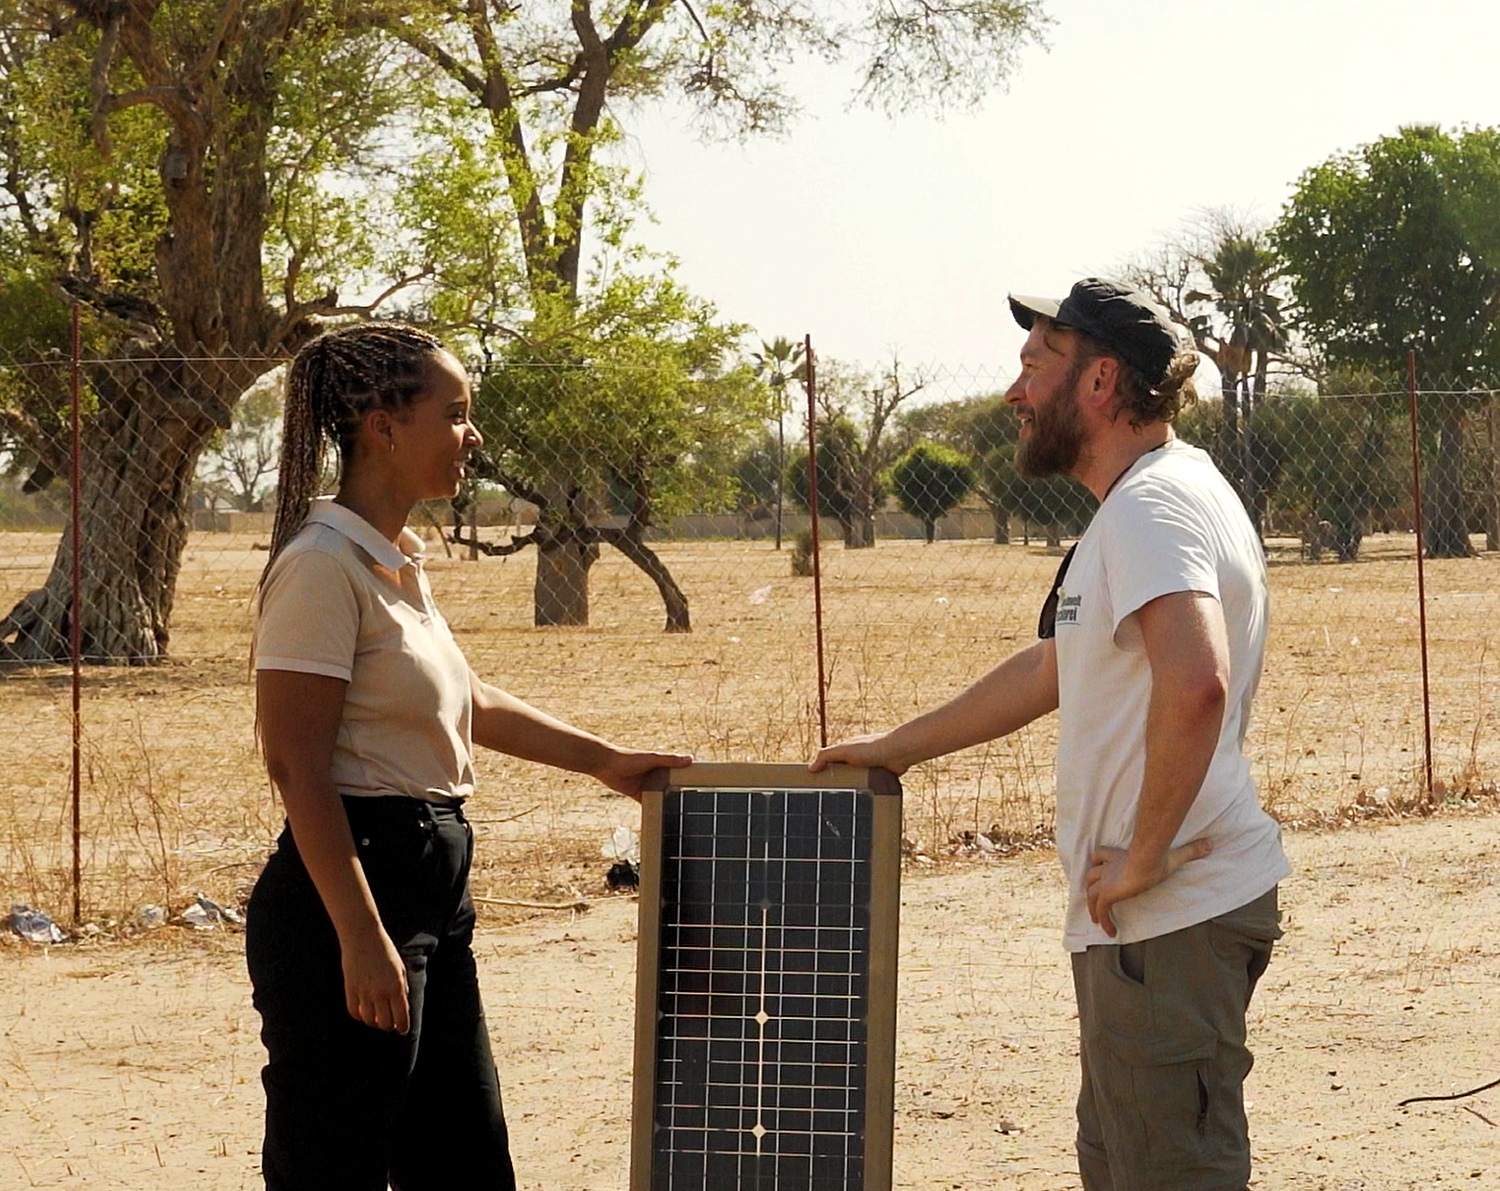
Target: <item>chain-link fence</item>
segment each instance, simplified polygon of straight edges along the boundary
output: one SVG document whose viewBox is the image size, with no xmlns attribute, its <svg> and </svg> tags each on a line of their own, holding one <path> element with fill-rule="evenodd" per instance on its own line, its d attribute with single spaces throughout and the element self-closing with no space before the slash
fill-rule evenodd
<svg viewBox="0 0 1500 1191">
<path fill-rule="evenodd" d="M 280 373 L 277 361 L 72 358 L 64 344 L 0 365 L 2 426 L 0 636 L 10 657 L 0 691 L 7 715 L 4 883 L 12 899 L 66 911 L 72 865 L 70 646 L 81 647 L 81 899 L 85 917 L 129 914 L 148 901 L 176 910 L 194 893 L 232 903 L 256 873 L 280 820 L 253 743 L 253 687 L 247 667 L 252 592 L 267 558 L 279 431 Z M 742 367 L 708 376 L 651 362 L 548 362 L 493 368 L 474 384 L 485 457 L 457 502 L 418 509 L 434 594 L 478 673 L 541 707 L 622 742 L 688 749 L 707 759 L 799 759 L 817 746 L 819 707 L 805 384 L 784 374 L 768 388 Z M 1433 773 L 1450 791 L 1482 784 L 1500 763 L 1490 725 L 1498 548 L 1496 396 L 1430 383 L 1419 392 L 1415 440 L 1404 390 L 1207 396 L 1180 421 L 1181 436 L 1210 450 L 1251 511 L 1266 544 L 1273 604 L 1272 641 L 1249 743 L 1265 803 L 1285 820 L 1309 819 L 1354 806 L 1376 815 L 1424 793 L 1423 615 L 1429 637 Z M 1071 481 L 1023 482 L 1013 468 L 1016 429 L 1002 375 L 888 368 L 865 371 L 823 360 L 815 372 L 826 703 L 830 737 L 883 728 L 946 698 L 1035 635 L 1038 610 L 1067 544 L 1088 524 L 1094 500 Z M 607 867 L 600 844 L 634 812 L 586 780 L 493 757 L 481 759 L 481 891 L 589 892 Z M 1047 836 L 1055 729 L 1048 719 L 1002 742 L 919 767 L 908 776 L 908 835 L 918 853 L 1008 846 Z M 1413 441 L 1426 485 L 1426 605 L 1419 605 Z M 79 621 L 73 622 L 72 493 L 77 493 Z M 69 422 L 75 391 L 82 422 L 75 468 Z"/>
</svg>

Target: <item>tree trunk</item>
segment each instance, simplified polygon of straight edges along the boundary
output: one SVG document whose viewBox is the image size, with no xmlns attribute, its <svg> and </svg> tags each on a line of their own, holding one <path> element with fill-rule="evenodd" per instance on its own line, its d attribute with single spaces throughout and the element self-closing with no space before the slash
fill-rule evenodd
<svg viewBox="0 0 1500 1191">
<path fill-rule="evenodd" d="M 1340 563 L 1357 561 L 1366 527 L 1373 510 L 1374 498 L 1369 478 L 1375 474 L 1386 448 L 1384 422 L 1378 418 L 1368 418 L 1361 436 L 1355 478 L 1330 502 L 1327 523 L 1331 531 L 1331 542 Z"/>
<path fill-rule="evenodd" d="M 1462 493 L 1462 456 L 1465 416 L 1461 397 L 1453 395 L 1440 396 L 1441 420 L 1437 455 L 1427 496 L 1426 548 L 1428 556 L 1434 558 L 1452 558 L 1469 557 L 1473 552 L 1467 531 Z"/>
<path fill-rule="evenodd" d="M 1264 545 L 1264 535 L 1261 502 L 1253 452 L 1253 421 L 1255 405 L 1252 378 L 1247 374 L 1242 381 L 1244 395 L 1239 444 L 1239 462 L 1243 503 L 1259 541 Z"/>
<path fill-rule="evenodd" d="M 588 626 L 590 615 L 589 585 L 591 568 L 599 557 L 598 537 L 590 523 L 594 501 L 570 478 L 549 477 L 535 490 L 507 483 L 507 487 L 538 506 L 539 512 L 533 539 L 539 553 L 534 584 L 534 605 L 533 622 L 535 626 Z"/>
<path fill-rule="evenodd" d="M 662 597 L 666 614 L 665 632 L 682 633 L 692 632 L 688 600 L 664 563 L 644 542 L 638 533 L 627 529 L 598 529 L 599 539 L 618 550 L 652 580 Z"/>
<path fill-rule="evenodd" d="M 784 393 L 778 393 L 778 444 L 776 490 L 775 535 L 775 549 L 779 552 L 782 548 L 784 505 L 785 451 L 784 428 L 784 416 L 782 412 L 782 403 L 784 399 Z"/>
<path fill-rule="evenodd" d="M 845 542 L 846 548 L 853 549 L 873 548 L 876 540 L 874 518 L 874 479 L 862 477 L 857 483 L 857 487 L 850 500 L 849 522 Z"/>
<path fill-rule="evenodd" d="M 1357 562 L 1362 542 L 1363 532 L 1362 517 L 1349 510 L 1345 510 L 1332 522 L 1333 544 L 1339 563 Z"/>
<path fill-rule="evenodd" d="M 166 654 L 175 586 L 188 527 L 188 495 L 200 454 L 216 429 L 213 419 L 185 397 L 173 404 L 170 379 L 147 368 L 134 383 L 114 392 L 87 426 L 81 470 L 81 631 L 83 659 L 96 663 L 150 664 Z M 18 603 L 0 626 L 7 658 L 29 662 L 63 661 L 70 656 L 71 529 L 64 534 L 45 585 Z M 104 395 L 115 387 L 106 378 L 99 386 Z"/>
<path fill-rule="evenodd" d="M 848 538 L 845 545 L 851 549 L 873 548 L 876 542 L 875 525 L 873 513 L 867 512 L 856 517 L 850 522 Z"/>
<path fill-rule="evenodd" d="M 1253 382 L 1251 402 L 1247 412 L 1252 414 L 1263 408 L 1265 401 L 1268 382 L 1269 360 L 1268 352 L 1264 349 L 1260 349 L 1257 353 Z"/>
<path fill-rule="evenodd" d="M 925 539 L 925 543 L 929 545 L 934 543 L 935 537 L 935 520 L 928 518 L 923 520 Z"/>
<path fill-rule="evenodd" d="M 598 544 L 572 532 L 539 538 L 537 568 L 534 586 L 534 625 L 538 627 L 557 626 L 587 626 L 589 622 L 589 572 L 599 555 Z"/>
<path fill-rule="evenodd" d="M 1010 543 L 1009 515 L 1005 510 L 993 505 L 991 509 L 994 530 L 993 535 L 994 544 L 1006 545 Z"/>
<path fill-rule="evenodd" d="M 1226 369 L 1221 374 L 1221 392 L 1223 411 L 1223 421 L 1220 457 L 1223 461 L 1223 472 L 1243 502 L 1245 497 L 1242 467 L 1242 439 L 1244 431 L 1240 420 L 1239 391 L 1240 374 Z"/>
<path fill-rule="evenodd" d="M 1055 523 L 1051 523 L 1044 526 L 1046 545 L 1050 548 L 1055 549 L 1060 548 L 1061 542 L 1061 535 L 1060 526 Z"/>
</svg>

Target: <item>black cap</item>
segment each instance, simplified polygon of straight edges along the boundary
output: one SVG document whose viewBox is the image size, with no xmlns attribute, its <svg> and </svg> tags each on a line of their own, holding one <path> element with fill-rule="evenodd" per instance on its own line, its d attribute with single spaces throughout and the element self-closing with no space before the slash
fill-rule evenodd
<svg viewBox="0 0 1500 1191">
<path fill-rule="evenodd" d="M 1009 294 L 1008 300 L 1014 317 L 1021 327 L 1030 331 L 1037 316 L 1043 316 L 1062 326 L 1082 331 L 1138 370 L 1153 387 L 1161 382 L 1182 344 L 1167 312 L 1143 292 L 1116 281 L 1099 278 L 1087 278 L 1074 284 L 1068 296 L 1060 300 Z"/>
</svg>

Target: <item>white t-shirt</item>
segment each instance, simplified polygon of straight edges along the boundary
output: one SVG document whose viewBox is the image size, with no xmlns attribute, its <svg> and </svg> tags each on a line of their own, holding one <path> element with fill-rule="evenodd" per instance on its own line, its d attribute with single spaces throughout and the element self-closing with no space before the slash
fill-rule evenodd
<svg viewBox="0 0 1500 1191">
<path fill-rule="evenodd" d="M 357 514 L 326 498 L 315 501 L 306 521 L 278 556 L 262 588 L 254 638 L 256 670 L 288 670 L 344 679 L 348 684 L 331 769 L 339 793 L 352 796 L 402 795 L 438 802 L 467 798 L 473 791 L 470 669 L 435 604 L 422 569 L 422 541 L 407 528 L 398 547 Z"/>
<path fill-rule="evenodd" d="M 1057 773 L 1057 842 L 1071 890 L 1063 943 L 1072 952 L 1097 944 L 1133 942 L 1175 931 L 1230 911 L 1267 892 L 1289 872 L 1277 825 L 1259 804 L 1243 741 L 1263 662 L 1269 608 L 1262 548 L 1237 496 L 1204 451 L 1175 441 L 1137 460 L 1107 497 L 1078 544 L 1059 596 L 1055 639 L 1059 685 L 1059 735 Z M 1208 836 L 1215 847 L 1208 857 L 1188 863 L 1161 884 L 1112 908 L 1118 935 L 1112 939 L 1089 919 L 1083 884 L 1095 846 L 1127 847 L 1133 834 L 1145 758 L 1145 726 L 1153 679 L 1135 612 L 1158 596 L 1187 591 L 1206 593 L 1220 602 L 1229 636 L 1229 688 L 1220 738 L 1205 779 L 1173 846 Z"/>
</svg>

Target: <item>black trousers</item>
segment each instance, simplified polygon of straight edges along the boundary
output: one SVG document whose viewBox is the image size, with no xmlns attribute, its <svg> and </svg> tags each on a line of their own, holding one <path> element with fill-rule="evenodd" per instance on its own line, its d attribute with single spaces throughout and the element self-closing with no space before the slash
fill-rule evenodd
<svg viewBox="0 0 1500 1191">
<path fill-rule="evenodd" d="M 513 1191 L 515 1184 L 497 1077 L 478 988 L 472 941 L 474 913 L 467 885 L 474 837 L 460 810 L 401 797 L 343 799 L 363 867 L 387 932 L 406 962 L 412 1027 L 406 1036 L 376 1030 L 351 1018 L 346 1007 L 339 941 L 288 828 L 252 893 L 247 913 L 247 960 L 268 1059 L 263 1074 L 267 1103 L 263 1171 L 268 1191 L 431 1191 Z"/>
</svg>

